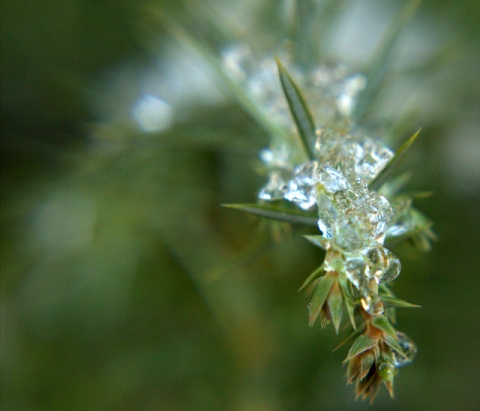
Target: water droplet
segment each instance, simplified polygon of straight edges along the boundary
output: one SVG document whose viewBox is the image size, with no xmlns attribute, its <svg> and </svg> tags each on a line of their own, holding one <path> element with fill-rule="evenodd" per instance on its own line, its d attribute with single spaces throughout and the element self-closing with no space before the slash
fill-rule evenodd
<svg viewBox="0 0 480 411">
<path fill-rule="evenodd" d="M 417 347 L 415 343 L 405 334 L 401 332 L 397 332 L 397 339 L 399 344 L 404 352 L 405 356 L 400 355 L 397 351 L 393 350 L 392 349 L 394 362 L 396 368 L 402 367 L 411 363 L 416 355 L 417 351 Z"/>
<path fill-rule="evenodd" d="M 379 281 L 383 283 L 387 282 L 392 281 L 397 278 L 401 271 L 401 264 L 399 259 L 392 253 L 388 250 L 385 249 L 386 253 L 386 257 L 387 265 Z"/>
</svg>

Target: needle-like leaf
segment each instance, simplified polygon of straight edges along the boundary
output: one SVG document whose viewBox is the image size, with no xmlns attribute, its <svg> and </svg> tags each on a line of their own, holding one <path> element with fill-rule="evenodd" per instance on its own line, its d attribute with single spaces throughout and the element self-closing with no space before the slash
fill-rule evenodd
<svg viewBox="0 0 480 411">
<path fill-rule="evenodd" d="M 312 272 L 307 278 L 299 289 L 299 292 L 303 290 L 307 287 L 315 280 L 321 276 L 324 272 L 324 268 L 323 265 L 322 265 Z"/>
<path fill-rule="evenodd" d="M 326 301 L 328 295 L 335 280 L 334 276 L 325 276 L 319 279 L 317 287 L 313 296 L 310 304 L 310 308 L 309 325 L 313 326 L 320 312 Z"/>
<path fill-rule="evenodd" d="M 346 359 L 345 358 L 344 363 L 348 362 L 349 361 L 354 357 L 359 354 L 375 346 L 377 342 L 363 334 L 356 339 L 349 352 Z"/>
<path fill-rule="evenodd" d="M 395 338 L 397 334 L 396 331 L 385 316 L 377 316 L 371 320 L 371 322 L 376 328 L 380 329 L 385 332 L 389 335 Z"/>
<path fill-rule="evenodd" d="M 414 304 L 413 304 L 395 297 L 386 295 L 382 295 L 381 298 L 385 305 L 389 307 L 410 308 L 418 308 L 422 306 Z"/>
<path fill-rule="evenodd" d="M 235 209 L 257 215 L 266 218 L 298 224 L 317 226 L 317 217 L 313 215 L 296 210 L 284 209 L 269 205 L 249 204 L 222 204 L 222 206 Z"/>
<path fill-rule="evenodd" d="M 342 310 L 343 296 L 338 282 L 335 282 L 332 287 L 331 291 L 328 297 L 327 301 L 330 314 L 336 333 L 338 334 L 341 322 L 342 316 Z"/>
<path fill-rule="evenodd" d="M 419 129 L 397 150 L 395 154 L 390 160 L 380 173 L 369 183 L 369 188 L 374 190 L 378 190 L 392 172 L 407 151 L 415 141 L 420 133 L 421 129 Z"/>
<path fill-rule="evenodd" d="M 347 310 L 349 317 L 351 323 L 353 328 L 356 329 L 355 315 L 354 312 L 355 308 L 355 304 L 353 303 L 353 299 L 350 292 L 348 282 L 346 278 L 342 276 L 339 276 L 339 283 L 344 297 Z"/>
<path fill-rule="evenodd" d="M 276 59 L 281 83 L 290 111 L 295 123 L 303 144 L 303 149 L 310 159 L 314 158 L 313 148 L 315 139 L 315 130 L 316 130 L 313 117 L 298 86 L 282 64 L 278 59 Z"/>
<path fill-rule="evenodd" d="M 408 357 L 400 345 L 396 337 L 392 337 L 392 336 L 387 334 L 385 337 L 385 342 L 392 348 L 400 355 L 406 359 L 408 359 Z"/>
<path fill-rule="evenodd" d="M 328 244 L 329 239 L 320 235 L 303 235 L 305 236 L 303 237 L 316 246 L 324 250 L 326 250 L 327 242 Z"/>
</svg>

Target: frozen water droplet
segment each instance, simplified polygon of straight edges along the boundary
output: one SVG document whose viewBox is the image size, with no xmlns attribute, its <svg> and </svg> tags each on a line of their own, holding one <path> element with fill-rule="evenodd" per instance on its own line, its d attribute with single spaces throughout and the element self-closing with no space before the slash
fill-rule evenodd
<svg viewBox="0 0 480 411">
<path fill-rule="evenodd" d="M 393 206 L 393 215 L 392 220 L 389 225 L 386 232 L 386 237 L 397 237 L 402 235 L 414 229 L 415 223 L 410 212 L 411 208 L 411 199 L 407 198 L 396 202 Z"/>
<path fill-rule="evenodd" d="M 281 200 L 284 196 L 288 189 L 288 179 L 287 172 L 281 170 L 271 171 L 268 183 L 262 188 L 258 195 L 259 199 L 268 201 Z"/>
<path fill-rule="evenodd" d="M 396 351 L 392 350 L 394 362 L 396 368 L 402 367 L 409 364 L 413 361 L 415 356 L 417 352 L 417 348 L 415 343 L 405 334 L 401 332 L 397 332 L 397 340 L 405 355 L 404 357 Z"/>
<path fill-rule="evenodd" d="M 354 180 L 359 178 L 366 183 L 370 182 L 373 178 L 379 174 L 393 156 L 393 152 L 381 143 L 376 141 L 371 138 L 358 133 L 344 135 L 332 130 L 321 130 L 315 142 L 315 149 L 319 163 L 323 166 L 329 166 L 337 170 L 341 170 L 344 175 Z"/>
<path fill-rule="evenodd" d="M 366 265 L 366 261 L 360 253 L 345 253 L 344 256 L 345 260 L 344 263 L 344 267 L 345 273 L 349 281 L 358 289 L 365 288 L 367 283 L 365 275 Z"/>
<path fill-rule="evenodd" d="M 362 252 L 368 262 L 367 276 L 369 279 L 374 278 L 377 283 L 379 282 L 386 268 L 385 250 L 381 244 L 376 244 L 371 247 L 366 247 Z"/>
<path fill-rule="evenodd" d="M 379 281 L 383 283 L 387 282 L 392 281 L 397 278 L 401 271 L 401 264 L 399 259 L 392 253 L 388 250 L 385 249 L 386 253 L 386 257 L 387 265 L 384 272 Z"/>
<path fill-rule="evenodd" d="M 322 184 L 318 191 L 318 196 L 319 227 L 325 236 L 331 238 L 336 230 L 339 241 L 338 245 L 346 250 L 351 251 L 356 247 L 363 248 L 370 244 L 372 240 L 382 244 L 385 238 L 385 231 L 392 214 L 392 210 L 386 198 L 370 191 L 361 181 L 356 181 L 354 185 L 350 185 L 348 189 L 337 191 L 332 194 L 328 192 Z M 333 228 L 336 223 L 337 229 Z M 350 235 L 351 241 L 347 240 Z"/>
<path fill-rule="evenodd" d="M 400 274 L 401 268 L 400 260 L 395 255 L 380 244 L 376 244 L 372 247 L 366 247 L 362 252 L 368 262 L 367 275 L 368 279 L 373 278 L 379 283 L 382 283 L 392 281 Z"/>
</svg>

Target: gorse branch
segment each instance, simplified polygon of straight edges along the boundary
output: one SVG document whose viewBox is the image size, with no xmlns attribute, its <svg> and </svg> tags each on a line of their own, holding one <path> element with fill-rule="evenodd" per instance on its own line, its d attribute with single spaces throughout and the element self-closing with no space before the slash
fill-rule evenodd
<svg viewBox="0 0 480 411">
<path fill-rule="evenodd" d="M 396 279 L 401 271 L 401 260 L 384 245 L 405 240 L 425 251 L 434 237 L 430 221 L 413 207 L 413 196 L 400 193 L 399 180 L 388 180 L 419 134 L 419 129 L 395 152 L 382 142 L 376 129 L 361 123 L 381 88 L 398 39 L 419 4 L 419 0 L 411 0 L 394 20 L 370 66 L 363 74 L 339 64 L 332 65 L 316 64 L 314 56 L 318 56 L 318 41 L 308 38 L 309 33 L 316 33 L 311 17 L 320 15 L 315 2 L 296 2 L 295 21 L 297 45 L 294 60 L 289 53 L 280 52 L 278 58 L 266 56 L 259 59 L 243 44 L 226 47 L 219 61 L 213 51 L 183 29 L 168 27 L 180 42 L 203 55 L 234 98 L 271 137 L 271 144 L 259 153 L 268 176 L 266 184 L 259 191 L 256 203 L 224 205 L 267 219 L 315 227 L 318 234 L 305 236 L 307 240 L 323 250 L 325 256 L 322 264 L 309 275 L 299 290 L 311 293 L 308 322 L 311 327 L 320 322 L 323 328 L 330 323 L 339 334 L 345 311 L 353 331 L 342 344 L 354 340 L 346 358 L 348 383 L 355 383 L 357 397 L 374 399 L 382 382 L 393 397 L 393 382 L 399 368 L 412 362 L 416 352 L 416 346 L 409 337 L 394 328 L 396 308 L 419 307 L 394 296 L 386 284 Z M 307 26 L 301 31 L 298 18 L 305 18 Z"/>
</svg>

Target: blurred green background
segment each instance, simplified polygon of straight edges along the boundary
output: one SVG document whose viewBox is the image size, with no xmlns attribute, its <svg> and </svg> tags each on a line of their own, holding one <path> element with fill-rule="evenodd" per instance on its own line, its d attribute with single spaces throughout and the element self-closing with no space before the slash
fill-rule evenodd
<svg viewBox="0 0 480 411">
<path fill-rule="evenodd" d="M 394 287 L 395 294 L 424 308 L 398 312 L 398 328 L 415 339 L 420 350 L 414 364 L 401 370 L 396 380 L 396 400 L 391 400 L 383 389 L 373 406 L 354 400 L 353 388 L 346 386 L 341 362 L 347 350 L 332 351 L 340 340 L 332 330 L 307 327 L 306 297 L 295 292 L 306 276 L 322 262 L 322 254 L 300 236 L 309 231 L 294 226 L 292 236 L 276 244 L 258 220 L 220 207 L 221 203 L 252 202 L 264 180 L 255 173 L 258 150 L 269 143 L 263 131 L 207 76 L 198 59 L 191 60 L 167 35 L 141 1 L 45 0 L 1 0 L 1 410 L 340 410 L 349 409 L 420 410 L 480 410 L 480 322 L 478 250 L 480 243 L 480 6 L 478 1 L 424 1 L 406 37 L 407 46 L 399 51 L 397 84 L 393 77 L 388 98 L 396 104 L 385 109 L 390 115 L 405 104 L 405 128 L 410 132 L 423 125 L 422 138 L 405 163 L 413 172 L 412 189 L 433 190 L 434 196 L 417 204 L 433 220 L 440 240 L 429 255 L 413 255 L 405 249 L 396 249 L 404 268 Z M 369 50 L 402 1 L 343 2 L 331 55 L 356 62 Z M 223 17 L 233 39 L 249 39 L 267 47 L 282 40 L 281 22 L 286 18 L 289 1 L 217 1 L 196 3 Z M 158 1 L 153 3 L 171 18 L 199 28 L 209 24 L 193 11 L 194 2 Z M 164 117 L 150 133 L 132 109 L 147 96 L 156 95 Z"/>
</svg>

